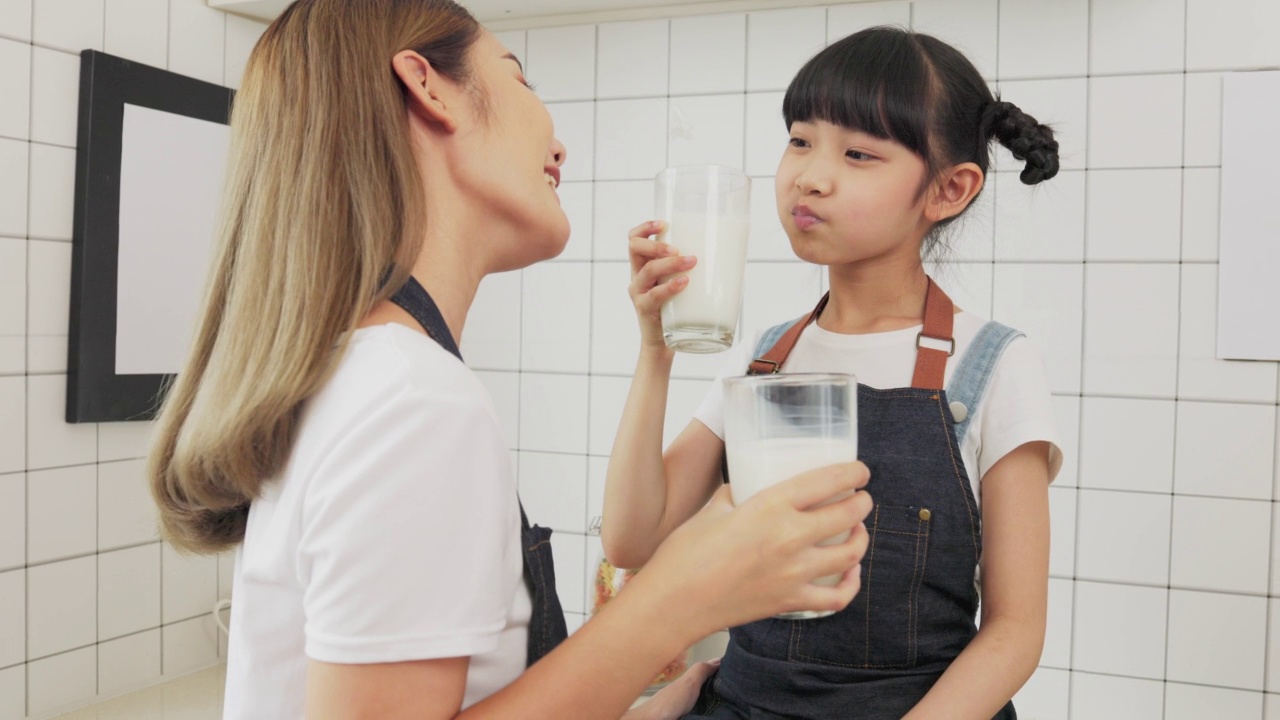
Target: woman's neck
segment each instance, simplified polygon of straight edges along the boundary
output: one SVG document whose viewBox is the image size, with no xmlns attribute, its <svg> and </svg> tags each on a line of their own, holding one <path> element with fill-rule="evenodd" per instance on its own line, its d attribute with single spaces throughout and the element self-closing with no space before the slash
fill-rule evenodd
<svg viewBox="0 0 1280 720">
<path fill-rule="evenodd" d="M 417 261 L 410 272 L 432 298 L 440 312 L 455 342 L 460 346 L 466 319 L 480 283 L 487 272 L 478 263 L 474 253 L 469 255 L 465 250 L 468 245 L 466 238 L 471 238 L 475 234 L 461 235 L 458 229 L 442 227 L 437 223 L 432 224 L 423 240 Z M 409 313 L 390 301 L 384 301 L 374 307 L 361 326 L 365 327 L 393 323 L 404 325 L 421 332 L 423 328 Z"/>
<path fill-rule="evenodd" d="M 830 299 L 818 323 L 823 329 L 842 334 L 862 334 L 892 331 L 912 327 L 921 323 L 928 289 L 928 279 L 918 255 L 898 257 L 888 257 L 829 267 Z"/>
</svg>

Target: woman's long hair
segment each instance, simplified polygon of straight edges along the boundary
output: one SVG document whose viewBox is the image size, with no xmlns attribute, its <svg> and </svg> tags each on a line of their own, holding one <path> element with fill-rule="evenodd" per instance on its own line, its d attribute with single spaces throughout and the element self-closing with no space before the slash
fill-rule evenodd
<svg viewBox="0 0 1280 720">
<path fill-rule="evenodd" d="M 373 307 L 403 283 L 417 257 L 426 221 L 424 193 L 409 135 L 405 93 L 391 66 L 393 55 L 408 48 L 419 52 L 446 78 L 469 83 L 469 51 L 482 31 L 469 12 L 450 0 L 297 0 L 265 31 L 250 56 L 232 114 L 230 160 L 215 255 L 201 317 L 190 356 L 168 393 L 159 420 L 148 473 L 164 536 L 179 549 L 218 553 L 244 538 L 249 505 L 290 456 L 302 404 L 323 385 L 344 349 L 351 332 Z"/>
</svg>

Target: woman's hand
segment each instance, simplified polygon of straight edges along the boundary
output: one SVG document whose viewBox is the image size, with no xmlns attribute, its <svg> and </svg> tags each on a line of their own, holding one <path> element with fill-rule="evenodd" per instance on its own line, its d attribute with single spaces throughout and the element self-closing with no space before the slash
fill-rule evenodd
<svg viewBox="0 0 1280 720">
<path fill-rule="evenodd" d="M 697 701 L 702 685 L 719 669 L 720 659 L 699 663 L 691 667 L 681 676 L 641 705 L 633 709 L 623 716 L 623 720 L 677 720 L 691 711 Z"/>
<path fill-rule="evenodd" d="M 664 223 L 660 221 L 650 221 L 635 227 L 629 233 L 629 251 L 632 273 L 632 279 L 629 290 L 640 324 L 642 348 L 666 349 L 661 324 L 660 310 L 663 304 L 687 287 L 688 279 L 686 274 L 698 262 L 694 256 L 681 256 L 677 249 L 652 237 L 664 230 Z"/>
<path fill-rule="evenodd" d="M 702 510 L 670 535 L 630 585 L 661 585 L 661 589 L 650 588 L 663 607 L 680 608 L 671 621 L 691 624 L 684 628 L 696 637 L 784 612 L 811 610 L 837 611 L 848 605 L 860 588 L 860 566 L 870 538 L 863 523 L 872 508 L 872 498 L 863 490 L 831 503 L 834 498 L 866 486 L 870 473 L 863 463 L 849 463 L 814 470 L 758 493 L 737 508 L 732 504 L 728 485 L 722 487 Z M 811 581 L 826 575 L 844 575 L 835 587 L 814 585 Z M 819 548 L 819 543 L 853 528 L 846 542 Z"/>
</svg>

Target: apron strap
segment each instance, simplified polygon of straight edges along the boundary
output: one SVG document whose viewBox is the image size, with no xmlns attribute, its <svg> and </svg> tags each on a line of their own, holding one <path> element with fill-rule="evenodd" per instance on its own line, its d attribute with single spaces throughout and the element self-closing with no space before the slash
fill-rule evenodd
<svg viewBox="0 0 1280 720">
<path fill-rule="evenodd" d="M 942 289 L 930 277 L 925 307 L 923 331 L 916 337 L 917 359 L 912 384 L 913 389 L 943 390 L 947 360 L 954 354 L 956 346 L 953 333 L 954 321 L 954 304 Z M 944 350 L 922 345 L 924 338 L 949 345 L 949 349 Z"/>
<path fill-rule="evenodd" d="M 748 368 L 747 375 L 775 374 L 779 372 L 781 367 L 798 341 L 804 329 L 809 325 L 816 321 L 828 302 L 830 293 L 826 293 L 821 299 L 813 311 L 807 316 L 796 321 L 778 340 L 768 351 L 751 362 Z"/>
<path fill-rule="evenodd" d="M 913 389 L 943 390 L 947 360 L 955 353 L 954 326 L 954 303 L 939 286 L 929 277 L 924 314 L 923 330 L 917 337 L 917 359 L 912 384 Z M 829 301 L 829 293 L 824 295 L 811 314 L 794 322 L 769 349 L 751 362 L 747 370 L 747 375 L 773 374 L 778 373 L 806 328 L 817 320 Z M 950 345 L 948 351 L 923 345 L 925 339 Z"/>
</svg>

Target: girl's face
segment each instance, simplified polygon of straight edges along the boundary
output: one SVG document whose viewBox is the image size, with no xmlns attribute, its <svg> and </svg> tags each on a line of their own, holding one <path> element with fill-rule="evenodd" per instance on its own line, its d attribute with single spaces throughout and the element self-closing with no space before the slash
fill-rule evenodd
<svg viewBox="0 0 1280 720">
<path fill-rule="evenodd" d="M 788 147 L 780 163 L 776 177 L 776 194 L 779 217 L 798 258 L 820 265 L 836 265 L 909 254 L 918 258 L 920 244 L 931 224 L 924 216 L 924 201 L 920 189 L 926 173 L 925 161 L 902 145 L 824 121 L 793 122 Z"/>
</svg>

